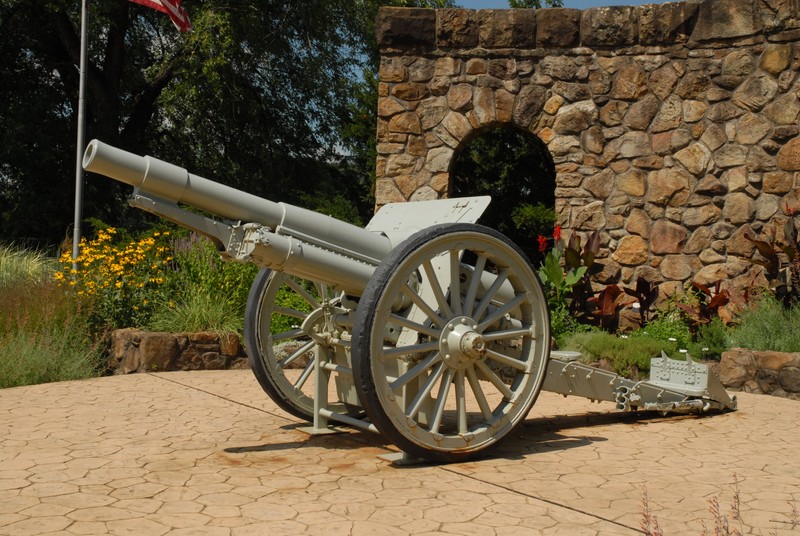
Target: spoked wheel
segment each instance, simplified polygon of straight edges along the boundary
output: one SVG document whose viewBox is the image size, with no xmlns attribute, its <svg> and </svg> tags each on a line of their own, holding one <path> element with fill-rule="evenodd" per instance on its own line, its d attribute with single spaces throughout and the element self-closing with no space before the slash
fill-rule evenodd
<svg viewBox="0 0 800 536">
<path fill-rule="evenodd" d="M 499 232 L 474 224 L 447 224 L 424 229 L 406 240 L 379 266 L 359 302 L 353 334 L 353 365 L 357 393 L 364 409 L 379 431 L 410 455 L 437 461 L 460 461 L 495 445 L 526 417 L 542 387 L 549 351 L 549 316 L 541 284 L 523 252 Z"/>
<path fill-rule="evenodd" d="M 323 284 L 308 281 L 263 268 L 256 277 L 251 287 L 246 307 L 244 333 L 250 364 L 255 376 L 264 390 L 282 409 L 301 419 L 313 421 L 314 410 L 313 389 L 314 350 L 317 343 L 311 338 L 309 332 L 323 305 L 336 298 L 330 288 Z M 280 356 L 276 354 L 275 346 L 282 344 L 285 351 Z M 273 334 L 273 328 L 279 331 Z"/>
</svg>

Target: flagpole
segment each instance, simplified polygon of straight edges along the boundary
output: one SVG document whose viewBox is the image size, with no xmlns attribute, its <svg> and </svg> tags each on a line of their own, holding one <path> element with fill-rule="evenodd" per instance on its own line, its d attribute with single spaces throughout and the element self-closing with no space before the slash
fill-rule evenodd
<svg viewBox="0 0 800 536">
<path fill-rule="evenodd" d="M 80 53 L 79 81 L 78 116 L 77 135 L 76 158 L 75 191 L 74 219 L 73 228 L 73 247 L 72 251 L 73 269 L 77 271 L 77 259 L 79 255 L 79 246 L 81 235 L 81 231 L 83 192 L 83 172 L 82 163 L 83 149 L 85 144 L 84 137 L 85 111 L 85 91 L 87 72 L 88 26 L 87 21 L 89 0 L 81 0 L 81 30 Z"/>
</svg>

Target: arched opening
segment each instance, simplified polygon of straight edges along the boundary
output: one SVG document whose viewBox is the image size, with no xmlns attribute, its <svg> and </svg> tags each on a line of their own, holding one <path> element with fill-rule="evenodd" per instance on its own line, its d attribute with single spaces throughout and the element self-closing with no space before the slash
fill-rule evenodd
<svg viewBox="0 0 800 536">
<path fill-rule="evenodd" d="M 492 202 L 479 223 L 497 229 L 518 244 L 536 266 L 543 258 L 537 239 L 540 234 L 551 239 L 555 222 L 555 194 L 556 174 L 552 157 L 544 143 L 535 135 L 508 125 L 503 125 L 480 131 L 457 150 L 452 163 L 450 173 L 450 196 L 457 197 L 484 195 L 492 195 Z"/>
</svg>

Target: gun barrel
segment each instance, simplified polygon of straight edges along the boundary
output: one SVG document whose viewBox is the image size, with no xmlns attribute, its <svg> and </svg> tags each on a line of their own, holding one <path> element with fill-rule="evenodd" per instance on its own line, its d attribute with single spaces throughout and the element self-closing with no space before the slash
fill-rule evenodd
<svg viewBox="0 0 800 536">
<path fill-rule="evenodd" d="M 105 175 L 144 191 L 175 203 L 183 203 L 206 211 L 222 218 L 249 223 L 258 223 L 272 229 L 276 234 L 293 237 L 324 249 L 374 265 L 378 264 L 391 250 L 390 240 L 384 236 L 312 211 L 286 204 L 273 202 L 192 174 L 185 169 L 149 156 L 140 156 L 112 146 L 95 139 L 88 144 L 82 163 L 85 170 Z"/>
</svg>

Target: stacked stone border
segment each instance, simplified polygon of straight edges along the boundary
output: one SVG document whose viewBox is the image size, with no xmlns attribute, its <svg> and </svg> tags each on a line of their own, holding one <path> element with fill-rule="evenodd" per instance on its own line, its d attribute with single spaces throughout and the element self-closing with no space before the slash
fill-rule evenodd
<svg viewBox="0 0 800 536">
<path fill-rule="evenodd" d="M 536 135 L 545 143 L 555 161 L 558 223 L 568 232 L 601 230 L 603 247 L 598 282 L 633 285 L 639 275 L 660 284 L 665 295 L 679 291 L 691 281 L 707 284 L 720 281 L 739 290 L 764 282 L 748 260 L 754 248 L 744 235 L 770 232 L 774 226 L 780 239 L 787 212 L 800 209 L 800 81 L 800 1 L 708 0 L 693 2 L 586 9 L 491 10 L 383 8 L 377 19 L 377 36 L 381 52 L 377 134 L 376 204 L 447 197 L 450 189 L 449 169 L 456 152 L 475 135 L 499 125 L 512 125 Z"/>
<path fill-rule="evenodd" d="M 788 353 L 750 350 L 750 349 L 735 348 L 723 353 L 721 361 L 717 370 L 721 382 L 727 389 L 738 390 L 750 393 L 765 394 L 800 400 L 800 353 Z"/>
</svg>

